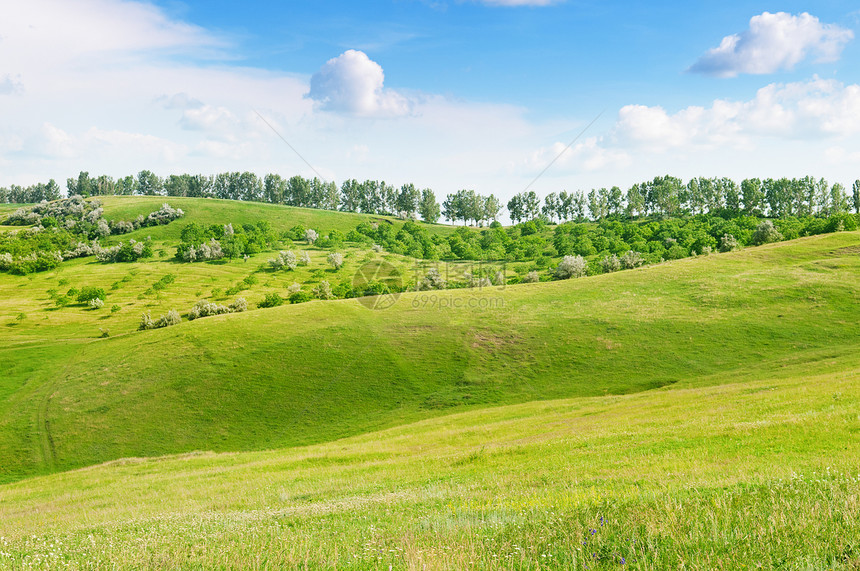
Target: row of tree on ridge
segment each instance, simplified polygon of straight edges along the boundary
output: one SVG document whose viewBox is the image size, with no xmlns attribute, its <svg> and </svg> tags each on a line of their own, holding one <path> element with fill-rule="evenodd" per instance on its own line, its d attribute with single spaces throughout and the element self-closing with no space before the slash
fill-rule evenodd
<svg viewBox="0 0 860 571">
<path fill-rule="evenodd" d="M 397 187 L 382 181 L 349 179 L 340 184 L 296 176 L 287 179 L 277 174 L 268 174 L 261 178 L 250 172 L 231 172 L 214 175 L 171 175 L 164 179 L 145 169 L 136 175 L 115 179 L 106 175 L 91 177 L 86 171 L 66 181 L 67 196 L 139 195 L 181 197 L 203 197 L 282 204 L 292 206 L 417 218 L 435 224 L 442 216 L 449 221 L 484 226 L 497 219 L 505 206 L 514 223 L 541 218 L 548 222 L 602 220 L 607 218 L 628 219 L 655 216 L 662 218 L 705 213 L 727 217 L 746 215 L 782 218 L 793 216 L 825 217 L 852 211 L 860 214 L 860 179 L 854 182 L 850 192 L 841 184 L 813 178 L 745 179 L 739 184 L 728 178 L 694 178 L 686 182 L 671 176 L 659 176 L 623 190 L 617 186 L 582 191 L 551 193 L 542 199 L 532 190 L 512 197 L 505 205 L 493 194 L 483 195 L 470 189 L 448 194 L 440 206 L 432 189 L 420 189 L 410 183 Z M 33 203 L 56 200 L 63 192 L 53 179 L 46 183 L 0 188 L 0 203 Z"/>
</svg>

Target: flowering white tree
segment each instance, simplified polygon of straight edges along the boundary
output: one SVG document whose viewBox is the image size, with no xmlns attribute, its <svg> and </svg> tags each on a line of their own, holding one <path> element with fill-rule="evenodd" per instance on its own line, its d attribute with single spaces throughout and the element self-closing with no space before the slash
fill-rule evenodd
<svg viewBox="0 0 860 571">
<path fill-rule="evenodd" d="M 559 264 L 555 272 L 555 277 L 558 279 L 566 279 L 585 276 L 587 268 L 587 263 L 582 256 L 577 255 L 575 256 L 565 256 Z"/>
<path fill-rule="evenodd" d="M 732 235 L 727 233 L 722 236 L 720 246 L 720 252 L 726 252 L 733 251 L 739 247 L 738 240 Z"/>
<path fill-rule="evenodd" d="M 313 229 L 307 229 L 305 232 L 305 239 L 311 246 L 317 240 L 319 236 L 317 232 Z"/>
<path fill-rule="evenodd" d="M 601 266 L 604 273 L 609 273 L 617 271 L 621 269 L 622 264 L 618 257 L 614 254 L 604 257 L 601 261 Z"/>
<path fill-rule="evenodd" d="M 535 283 L 540 281 L 539 275 L 537 271 L 531 271 L 526 274 L 522 279 L 522 283 Z"/>
<path fill-rule="evenodd" d="M 333 266 L 335 270 L 339 270 L 342 266 L 344 262 L 343 256 L 341 253 L 333 252 L 328 255 L 328 263 Z"/>
<path fill-rule="evenodd" d="M 276 270 L 282 269 L 285 267 L 290 270 L 294 270 L 297 266 L 297 259 L 295 253 L 291 251 L 281 251 L 276 258 L 268 260 L 269 265 Z"/>
<path fill-rule="evenodd" d="M 640 266 L 644 263 L 644 259 L 640 253 L 632 250 L 630 250 L 620 257 L 620 262 L 623 268 L 628 269 L 632 269 Z"/>
<path fill-rule="evenodd" d="M 420 290 L 431 290 L 442 289 L 446 286 L 445 282 L 437 268 L 430 268 L 425 274 L 418 286 Z"/>
<path fill-rule="evenodd" d="M 334 299 L 335 297 L 332 291 L 330 284 L 327 280 L 322 280 L 313 290 L 314 295 L 318 298 L 322 300 L 327 300 Z"/>
</svg>

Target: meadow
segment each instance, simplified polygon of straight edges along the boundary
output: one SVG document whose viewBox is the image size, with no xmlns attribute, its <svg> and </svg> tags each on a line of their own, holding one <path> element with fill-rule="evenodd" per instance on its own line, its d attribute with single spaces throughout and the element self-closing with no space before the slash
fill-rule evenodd
<svg viewBox="0 0 860 571">
<path fill-rule="evenodd" d="M 0 486 L 0 566 L 6 569 L 466 569 L 745 569 L 856 569 L 860 563 L 860 473 L 858 469 L 860 418 L 860 361 L 855 352 L 810 364 L 781 364 L 763 380 L 747 380 L 728 375 L 711 380 L 724 384 L 694 388 L 677 386 L 630 395 L 567 399 L 474 410 L 319 445 L 263 452 L 217 454 L 203 452 L 152 459 L 130 459 Z"/>
<path fill-rule="evenodd" d="M 102 264 L 90 258 L 66 261 L 52 271 L 0 278 L 0 568 L 150 569 L 359 568 L 377 569 L 723 568 L 848 569 L 860 567 L 860 402 L 857 338 L 860 327 L 860 232 L 839 232 L 595 276 L 540 283 L 401 293 L 388 309 L 369 309 L 367 299 L 346 299 L 255 309 L 267 293 L 350 279 L 367 262 L 388 262 L 408 276 L 428 263 L 347 243 L 340 271 L 326 265 L 327 250 L 303 244 L 290 247 L 311 254 L 311 265 L 275 272 L 266 263 L 274 251 L 241 259 L 182 264 L 172 257 L 183 223 L 239 224 L 265 218 L 278 232 L 296 225 L 346 232 L 363 220 L 395 225 L 403 222 L 372 216 L 214 200 L 170 198 L 170 205 L 186 210 L 186 220 L 135 231 L 127 237 L 152 238 L 155 257 L 131 263 Z M 200 319 L 153 331 L 137 331 L 141 313 L 187 312 L 199 298 L 225 303 L 238 295 L 249 299 L 249 311 Z M 158 209 L 162 198 L 105 198 L 106 217 L 128 219 Z M 57 294 L 87 285 L 107 290 L 106 307 L 56 306 Z M 433 233 L 453 233 L 452 227 L 428 226 Z M 460 274 L 470 266 L 459 262 L 449 271 Z"/>
</svg>

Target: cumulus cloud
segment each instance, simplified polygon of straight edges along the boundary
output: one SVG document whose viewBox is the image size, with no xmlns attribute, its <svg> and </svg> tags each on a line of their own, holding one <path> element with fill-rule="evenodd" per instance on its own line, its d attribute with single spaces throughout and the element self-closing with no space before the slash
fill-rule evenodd
<svg viewBox="0 0 860 571">
<path fill-rule="evenodd" d="M 649 149 L 657 151 L 690 146 L 748 145 L 753 137 L 778 137 L 792 139 L 827 138 L 848 136 L 860 134 L 860 84 L 845 85 L 838 81 L 814 78 L 808 81 L 783 84 L 771 84 L 758 90 L 755 97 L 748 101 L 715 100 L 710 108 L 691 106 L 671 114 L 659 106 L 627 105 L 620 110 L 613 132 L 613 140 L 619 145 Z"/>
<path fill-rule="evenodd" d="M 349 50 L 339 56 L 326 62 L 319 71 L 312 76 L 308 97 L 316 102 L 321 109 L 342 112 L 360 116 L 372 116 L 389 117 L 409 114 L 412 107 L 411 101 L 395 91 L 384 88 L 384 73 L 382 67 L 367 56 L 363 51 Z"/>
<path fill-rule="evenodd" d="M 811 55 L 819 62 L 837 61 L 846 43 L 853 39 L 852 31 L 833 24 L 822 24 L 817 17 L 804 13 L 796 16 L 785 12 L 773 13 L 766 12 L 751 18 L 749 29 L 741 33 L 724 37 L 719 46 L 708 51 L 688 71 L 720 77 L 734 77 L 740 74 L 768 74 L 783 70 L 790 70 Z"/>
</svg>

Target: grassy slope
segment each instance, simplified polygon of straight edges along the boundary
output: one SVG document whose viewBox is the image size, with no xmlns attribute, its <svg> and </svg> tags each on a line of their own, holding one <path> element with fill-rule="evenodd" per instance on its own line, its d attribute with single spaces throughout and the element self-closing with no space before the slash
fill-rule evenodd
<svg viewBox="0 0 860 571">
<path fill-rule="evenodd" d="M 823 372 L 856 349 L 859 311 L 857 285 L 859 233 L 842 233 L 585 279 L 496 289 L 435 293 L 448 307 L 429 304 L 427 294 L 406 294 L 388 311 L 370 311 L 354 300 L 306 304 L 205 319 L 167 329 L 87 342 L 29 343 L 0 350 L 0 363 L 8 373 L 0 383 L 0 478 L 7 480 L 125 457 L 199 450 L 248 450 L 319 442 L 445 413 L 466 406 L 482 406 L 576 396 L 631 393 L 675 383 L 685 386 L 724 383 L 739 378 L 770 378 L 791 365 L 817 363 Z"/>
<path fill-rule="evenodd" d="M 163 202 L 185 209 L 185 218 L 165 226 L 145 228 L 111 241 L 153 237 L 155 252 L 163 255 L 130 264 L 101 264 L 90 258 L 66 261 L 58 270 L 26 276 L 0 275 L 0 345 L 43 344 L 59 340 L 88 340 L 99 337 L 104 329 L 115 335 L 136 331 L 141 312 L 148 311 L 156 317 L 173 308 L 185 314 L 201 297 L 227 304 L 237 296 L 227 296 L 222 293 L 253 274 L 259 282 L 241 293 L 252 305 L 271 292 L 287 297 L 286 288 L 296 282 L 310 289 L 321 280 L 310 273 L 319 268 L 332 284 L 352 276 L 370 254 L 369 249 L 346 246 L 340 250 L 345 256 L 345 266 L 338 272 L 333 272 L 326 261 L 328 251 L 303 245 L 283 244 L 283 249 L 307 250 L 313 261 L 309 267 L 300 267 L 294 272 L 272 272 L 266 268 L 266 261 L 274 256 L 275 252 L 264 252 L 251 257 L 248 261 L 238 260 L 191 264 L 177 263 L 173 259 L 181 228 L 191 220 L 202 224 L 245 223 L 267 220 L 278 233 L 299 224 L 315 228 L 324 233 L 337 229 L 346 233 L 364 220 L 387 221 L 398 227 L 402 222 L 385 217 L 220 200 L 150 197 L 101 197 L 107 219 L 130 220 L 158 209 Z M 80 288 L 87 285 L 103 287 L 108 293 L 107 309 L 93 313 L 82 306 L 57 309 L 48 292 L 64 293 L 72 287 Z M 402 268 L 408 279 L 415 262 L 411 258 L 390 254 L 374 256 Z M 143 293 L 166 274 L 174 274 L 176 281 L 157 295 Z M 450 233 L 453 227 L 428 225 L 430 232 Z M 114 314 L 108 310 L 114 305 L 120 305 L 120 311 Z M 0 227 L 0 231 L 14 231 L 19 227 Z M 221 294 L 213 295 L 213 290 L 220 290 Z M 18 316 L 23 313 L 25 318 L 19 321 Z"/>
<path fill-rule="evenodd" d="M 196 454 L 152 460 L 129 460 L 0 486 L 0 564 L 3 568 L 218 569 L 340 568 L 385 569 L 620 569 L 622 562 L 632 569 L 856 569 L 860 564 L 860 390 L 860 358 L 856 351 L 814 362 L 790 365 L 760 373 L 768 379 L 697 388 L 669 388 L 637 394 L 530 403 L 463 413 L 306 448 L 235 454 Z"/>
<path fill-rule="evenodd" d="M 238 225 L 245 223 L 254 223 L 261 219 L 268 220 L 277 230 L 287 230 L 297 225 L 316 229 L 325 233 L 335 229 L 347 233 L 363 221 L 387 221 L 399 227 L 403 223 L 393 217 L 292 207 L 261 203 L 226 200 L 171 197 L 146 197 L 142 196 L 128 197 L 107 196 L 99 197 L 105 210 L 105 219 L 132 220 L 140 214 L 145 216 L 159 208 L 165 202 L 186 212 L 186 220 L 193 220 L 203 224 L 224 224 L 228 222 Z M 142 229 L 135 233 L 131 237 L 151 235 L 153 240 L 171 239 L 178 242 L 182 221 L 180 223 Z M 440 225 L 426 225 L 431 233 L 447 233 L 453 230 L 452 226 Z"/>
</svg>

